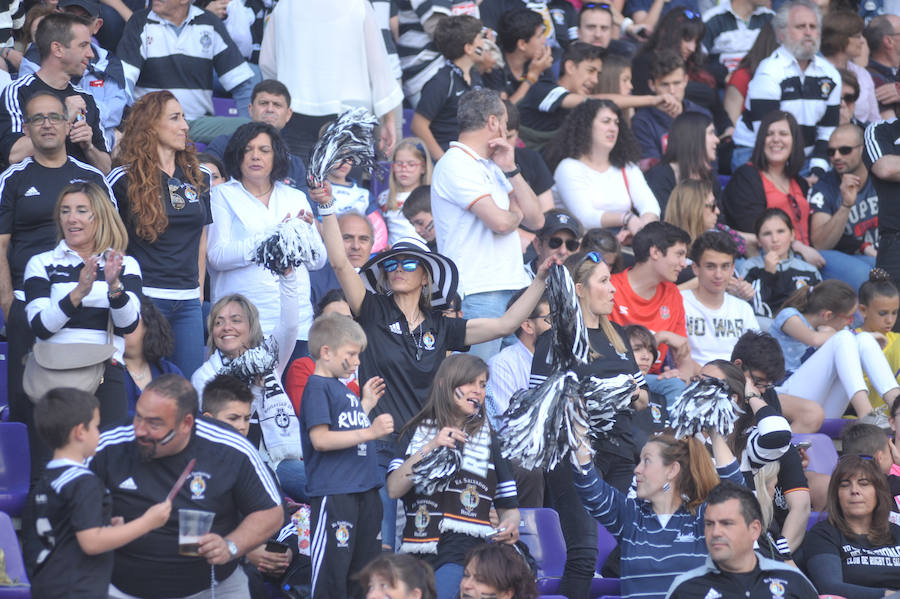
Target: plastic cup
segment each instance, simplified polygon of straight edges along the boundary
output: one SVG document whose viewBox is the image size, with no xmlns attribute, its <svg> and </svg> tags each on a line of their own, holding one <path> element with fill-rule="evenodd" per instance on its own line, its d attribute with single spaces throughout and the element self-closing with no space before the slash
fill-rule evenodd
<svg viewBox="0 0 900 599">
<path fill-rule="evenodd" d="M 188 556 L 199 556 L 199 539 L 210 531 L 216 513 L 201 510 L 185 509 L 178 509 L 179 521 L 179 531 L 178 554 Z"/>
</svg>

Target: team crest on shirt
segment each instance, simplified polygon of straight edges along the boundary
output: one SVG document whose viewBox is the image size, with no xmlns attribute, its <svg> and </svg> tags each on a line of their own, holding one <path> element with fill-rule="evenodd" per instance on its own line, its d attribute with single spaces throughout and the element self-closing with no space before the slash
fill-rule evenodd
<svg viewBox="0 0 900 599">
<path fill-rule="evenodd" d="M 435 345 L 435 337 L 430 330 L 423 335 L 422 340 L 425 350 L 433 350 Z"/>
<path fill-rule="evenodd" d="M 200 500 L 205 499 L 205 492 L 207 488 L 207 481 L 210 477 L 209 474 L 202 472 L 192 472 L 190 482 L 188 486 L 191 493 L 191 500 Z"/>
<path fill-rule="evenodd" d="M 414 517 L 414 524 L 416 529 L 421 533 L 425 531 L 430 521 L 431 516 L 426 505 L 420 505 Z"/>
<path fill-rule="evenodd" d="M 335 530 L 335 538 L 338 548 L 347 548 L 350 538 L 350 531 L 353 527 L 352 523 L 345 521 L 337 521 L 332 524 L 332 526 Z"/>
<path fill-rule="evenodd" d="M 460 495 L 461 504 L 470 511 L 475 510 L 481 499 L 477 487 L 473 484 L 468 484 Z"/>
<path fill-rule="evenodd" d="M 188 202 L 194 203 L 198 201 L 198 195 L 196 190 L 193 185 L 185 183 L 183 187 L 184 195 Z"/>
<path fill-rule="evenodd" d="M 664 305 L 662 306 L 661 306 L 659 311 L 660 315 L 661 318 L 665 320 L 669 319 L 671 315 L 668 306 Z"/>
<path fill-rule="evenodd" d="M 820 85 L 820 90 L 823 98 L 827 98 L 834 86 L 833 82 L 830 80 L 823 80 Z"/>
<path fill-rule="evenodd" d="M 660 406 L 656 404 L 650 404 L 650 408 L 652 419 L 654 423 L 660 423 L 662 418 Z"/>
<path fill-rule="evenodd" d="M 770 579 L 768 588 L 772 595 L 772 599 L 779 599 L 785 596 L 785 581 L 780 579 Z"/>
<path fill-rule="evenodd" d="M 204 33 L 200 39 L 200 44 L 204 51 L 208 51 L 212 45 L 212 41 L 211 37 L 208 33 Z"/>
</svg>

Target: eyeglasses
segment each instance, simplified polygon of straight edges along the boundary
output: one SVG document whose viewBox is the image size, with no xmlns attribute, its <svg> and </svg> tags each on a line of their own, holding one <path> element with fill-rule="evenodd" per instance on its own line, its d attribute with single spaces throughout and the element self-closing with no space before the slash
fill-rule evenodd
<svg viewBox="0 0 900 599">
<path fill-rule="evenodd" d="M 751 381 L 756 388 L 761 392 L 766 392 L 774 388 L 774 383 L 769 382 L 765 382 L 754 375 L 749 371 L 746 372 L 750 377 Z"/>
<path fill-rule="evenodd" d="M 714 200 L 713 202 L 704 204 L 705 208 L 706 208 L 711 212 L 715 212 L 717 209 L 717 204 Z"/>
<path fill-rule="evenodd" d="M 547 241 L 548 247 L 552 249 L 556 249 L 560 247 L 564 243 L 567 250 L 571 252 L 575 252 L 580 246 L 580 241 L 576 239 L 569 239 L 564 241 L 561 237 L 550 237 Z"/>
<path fill-rule="evenodd" d="M 551 325 L 552 325 L 551 318 L 551 313 L 546 313 L 548 314 L 531 317 L 529 318 L 532 320 L 543 320 L 546 324 Z"/>
<path fill-rule="evenodd" d="M 861 146 L 863 144 L 859 144 L 852 146 L 842 146 L 835 148 L 831 147 L 827 148 L 827 154 L 830 158 L 834 156 L 836 152 L 840 153 L 842 156 L 846 156 L 850 154 L 853 150 Z"/>
<path fill-rule="evenodd" d="M 174 209 L 179 210 L 179 211 L 185 208 L 186 202 L 185 198 L 178 193 L 183 185 L 181 181 L 175 178 L 169 178 L 167 184 L 170 202 Z"/>
<path fill-rule="evenodd" d="M 409 170 L 417 168 L 424 163 L 421 161 L 406 161 L 404 162 L 400 161 L 396 161 L 392 163 L 393 167 L 398 170 Z"/>
<path fill-rule="evenodd" d="M 855 103 L 858 99 L 858 95 L 850 94 L 846 94 L 842 96 L 841 97 L 842 102 L 849 104 Z"/>
<path fill-rule="evenodd" d="M 48 120 L 54 125 L 58 125 L 65 122 L 66 118 L 62 114 L 53 112 L 45 114 L 39 113 L 34 115 L 24 120 L 28 124 L 37 126 L 41 126 Z"/>
<path fill-rule="evenodd" d="M 382 265 L 383 270 L 388 273 L 396 271 L 399 268 L 406 272 L 414 272 L 420 263 L 418 259 L 411 258 L 407 258 L 402 260 L 389 259 L 384 261 Z"/>
<path fill-rule="evenodd" d="M 716 377 L 709 375 L 704 374 L 700 373 L 691 377 L 690 382 L 694 383 L 702 381 L 722 382 L 722 380 Z"/>
</svg>

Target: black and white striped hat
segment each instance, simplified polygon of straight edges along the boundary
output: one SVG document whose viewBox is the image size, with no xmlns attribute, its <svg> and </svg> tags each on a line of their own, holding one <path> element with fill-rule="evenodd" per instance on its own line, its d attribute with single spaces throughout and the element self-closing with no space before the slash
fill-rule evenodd
<svg viewBox="0 0 900 599">
<path fill-rule="evenodd" d="M 442 309 L 449 305 L 450 299 L 456 294 L 458 285 L 458 270 L 452 260 L 440 254 L 431 252 L 426 244 L 417 239 L 407 237 L 399 240 L 389 249 L 373 257 L 361 267 L 359 273 L 367 289 L 374 293 L 379 293 L 378 282 L 381 275 L 381 264 L 386 260 L 400 256 L 411 256 L 421 260 L 431 277 L 432 282 L 431 293 L 431 304 L 433 308 Z"/>
</svg>

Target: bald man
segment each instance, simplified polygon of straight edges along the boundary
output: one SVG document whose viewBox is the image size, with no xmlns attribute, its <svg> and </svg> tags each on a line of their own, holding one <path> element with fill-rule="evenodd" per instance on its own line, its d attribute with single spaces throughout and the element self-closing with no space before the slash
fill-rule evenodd
<svg viewBox="0 0 900 599">
<path fill-rule="evenodd" d="M 371 255 L 374 242 L 374 230 L 369 220 L 355 212 L 342 214 L 338 219 L 338 222 L 347 255 L 350 262 L 357 270 L 368 260 Z M 322 297 L 331 289 L 340 289 L 340 285 L 330 264 L 326 263 L 322 269 L 310 272 L 311 301 L 314 309 Z"/>
</svg>

